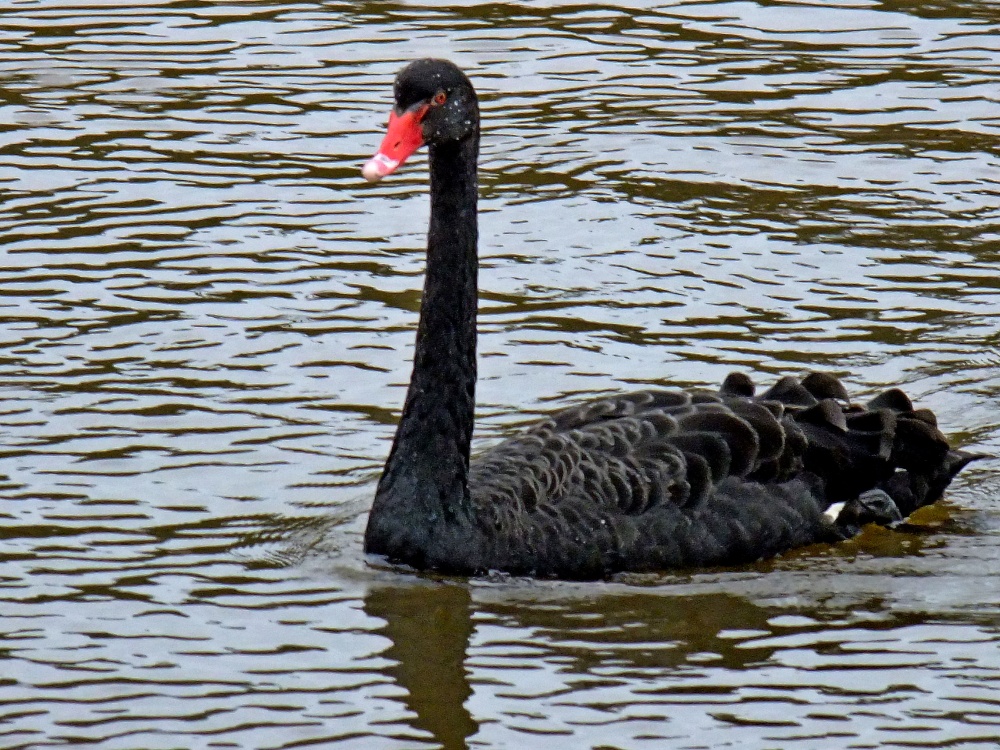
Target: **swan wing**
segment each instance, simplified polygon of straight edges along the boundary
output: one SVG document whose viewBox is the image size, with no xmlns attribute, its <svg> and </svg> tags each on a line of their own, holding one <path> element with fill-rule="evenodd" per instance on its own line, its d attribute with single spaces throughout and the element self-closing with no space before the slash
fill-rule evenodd
<svg viewBox="0 0 1000 750">
<path fill-rule="evenodd" d="M 866 490 L 882 489 L 904 515 L 936 499 L 963 462 L 961 453 L 951 451 L 929 412 L 916 410 L 901 391 L 888 391 L 865 406 L 852 404 L 839 380 L 823 375 L 783 379 L 759 396 L 746 376 L 732 375 L 719 391 L 649 390 L 592 400 L 557 412 L 484 453 L 470 464 L 470 497 L 475 516 L 498 546 L 492 554 L 504 559 L 503 569 L 518 570 L 517 558 L 533 560 L 529 573 L 591 578 L 615 570 L 661 569 L 680 566 L 746 562 L 825 538 L 849 535 L 823 514 L 837 503 L 851 507 Z"/>
</svg>

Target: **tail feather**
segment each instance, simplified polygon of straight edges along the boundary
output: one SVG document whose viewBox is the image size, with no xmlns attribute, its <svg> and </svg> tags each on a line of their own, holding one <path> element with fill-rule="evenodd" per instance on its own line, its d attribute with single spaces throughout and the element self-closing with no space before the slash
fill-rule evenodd
<svg viewBox="0 0 1000 750">
<path fill-rule="evenodd" d="M 938 427 L 936 416 L 928 409 L 915 409 L 912 400 L 899 388 L 887 389 L 862 406 L 852 402 L 846 390 L 838 379 L 830 375 L 811 373 L 802 378 L 784 377 L 753 401 L 769 407 L 777 402 L 786 415 L 782 422 L 787 428 L 789 417 L 806 441 L 803 466 L 822 480 L 828 505 L 843 504 L 844 512 L 856 522 L 861 519 L 887 524 L 896 520 L 897 513 L 886 510 L 891 500 L 901 517 L 938 500 L 954 477 L 971 462 L 985 457 L 981 454 L 952 449 Z M 750 394 L 755 391 L 749 379 L 730 376 L 722 395 Z"/>
<path fill-rule="evenodd" d="M 950 460 L 941 465 L 937 471 L 929 473 L 922 473 L 906 470 L 897 471 L 888 479 L 878 484 L 878 488 L 886 492 L 896 504 L 901 514 L 905 518 L 919 508 L 932 504 L 941 498 L 945 490 L 959 470 L 958 464 L 965 465 L 976 457 L 961 461 Z"/>
</svg>

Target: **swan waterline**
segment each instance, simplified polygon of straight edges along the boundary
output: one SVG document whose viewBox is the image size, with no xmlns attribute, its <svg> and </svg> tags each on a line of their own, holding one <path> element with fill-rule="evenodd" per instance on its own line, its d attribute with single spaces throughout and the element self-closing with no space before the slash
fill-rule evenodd
<svg viewBox="0 0 1000 750">
<path fill-rule="evenodd" d="M 853 402 L 838 379 L 821 373 L 783 378 L 760 395 L 747 375 L 731 374 L 717 392 L 656 389 L 599 398 L 557 412 L 470 460 L 476 386 L 478 101 L 474 88 L 463 72 L 446 60 L 424 59 L 412 62 L 397 75 L 387 133 L 376 155 L 363 166 L 364 178 L 374 182 L 394 172 L 423 144 L 429 149 L 430 209 L 425 278 L 411 379 L 391 450 L 378 483 L 365 534 L 365 552 L 419 570 L 466 576 L 497 572 L 530 577 L 597 579 L 620 573 L 741 564 L 777 555 L 794 547 L 849 538 L 868 522 L 890 525 L 940 498 L 955 475 L 977 455 L 950 448 L 931 411 L 916 408 L 900 389 L 890 389 L 863 406 Z"/>
</svg>

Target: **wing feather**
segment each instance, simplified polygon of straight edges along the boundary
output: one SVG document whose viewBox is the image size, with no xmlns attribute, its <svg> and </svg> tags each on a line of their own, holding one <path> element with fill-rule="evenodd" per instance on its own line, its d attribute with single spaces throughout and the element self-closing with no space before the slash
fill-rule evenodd
<svg viewBox="0 0 1000 750">
<path fill-rule="evenodd" d="M 634 570 L 739 562 L 774 555 L 790 547 L 849 533 L 822 515 L 834 502 L 857 503 L 859 494 L 878 488 L 904 514 L 937 498 L 953 475 L 972 458 L 949 449 L 930 412 L 916 410 L 901 390 L 888 390 L 863 406 L 852 403 L 839 379 L 812 373 L 801 380 L 785 377 L 759 396 L 748 377 L 733 373 L 719 391 L 648 390 L 590 401 L 555 413 L 494 447 L 469 464 L 470 505 L 477 525 L 495 530 L 482 540 L 496 568 L 525 574 L 588 578 L 623 569 Z M 843 517 L 861 517 L 859 507 L 848 507 Z M 866 512 L 880 503 L 867 502 Z"/>
</svg>

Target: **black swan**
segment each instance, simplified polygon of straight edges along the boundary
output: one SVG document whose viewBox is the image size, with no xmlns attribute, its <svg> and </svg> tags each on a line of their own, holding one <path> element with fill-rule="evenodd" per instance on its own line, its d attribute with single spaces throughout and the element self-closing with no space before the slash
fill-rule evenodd
<svg viewBox="0 0 1000 750">
<path fill-rule="evenodd" d="M 977 455 L 950 449 L 930 410 L 915 409 L 903 391 L 890 389 L 864 406 L 853 404 L 837 378 L 813 372 L 801 380 L 787 376 L 759 396 L 747 375 L 730 374 L 719 391 L 649 390 L 596 399 L 559 411 L 470 461 L 476 375 L 477 257 L 477 164 L 480 132 L 477 95 L 467 76 L 449 61 L 425 59 L 409 63 L 397 76 L 387 134 L 377 154 L 364 165 L 363 174 L 371 182 L 390 174 L 423 143 L 428 146 L 431 196 L 426 271 L 412 375 L 395 438 L 376 491 L 365 534 L 365 552 L 417 569 L 467 576 L 498 572 L 521 576 L 595 579 L 626 571 L 659 571 L 685 567 L 740 564 L 772 556 L 799 545 L 848 538 L 869 521 L 890 525 L 939 498 L 953 477 Z"/>
</svg>

